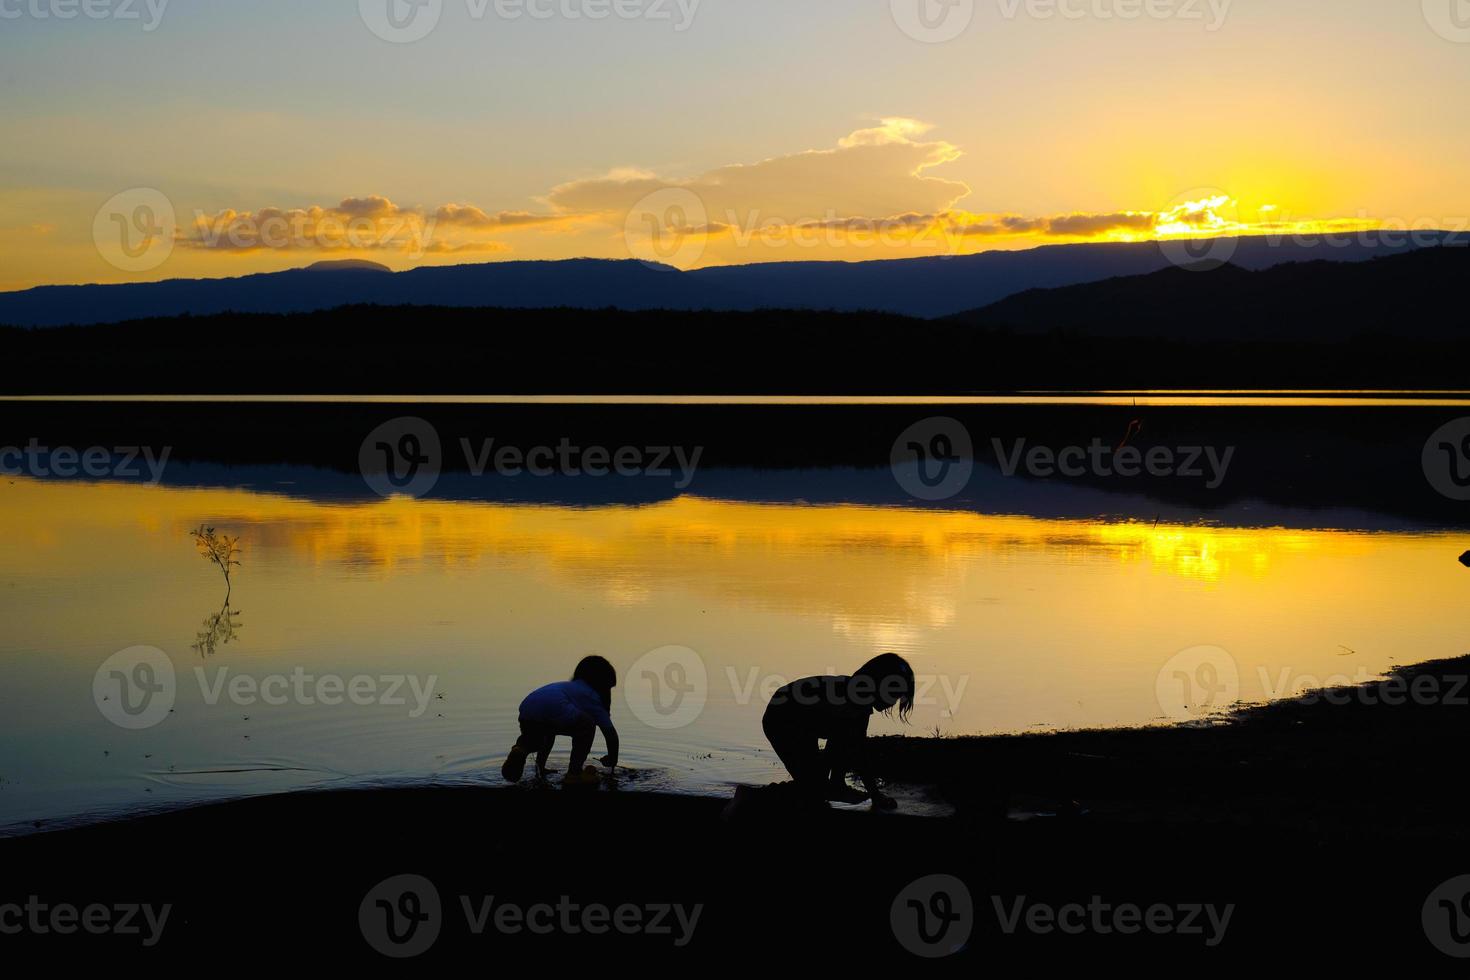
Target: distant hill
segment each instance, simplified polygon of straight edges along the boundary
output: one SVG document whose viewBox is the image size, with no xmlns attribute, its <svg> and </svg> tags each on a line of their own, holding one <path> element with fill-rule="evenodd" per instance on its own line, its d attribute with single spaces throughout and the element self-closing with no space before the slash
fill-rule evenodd
<svg viewBox="0 0 1470 980">
<path fill-rule="evenodd" d="M 1188 342 L 1239 341 L 1329 342 L 1376 335 L 1433 340 L 1458 340 L 1470 337 L 1470 247 L 1440 247 L 1350 264 L 1320 261 L 1280 265 L 1254 272 L 1231 264 L 1204 272 L 1181 268 L 1055 289 L 1025 291 L 980 309 L 948 317 L 948 322 L 1023 335 L 1059 334 L 1081 338 L 1157 338 Z"/>
<path fill-rule="evenodd" d="M 853 262 L 793 262 L 709 268 L 690 272 L 635 261 L 573 260 L 554 262 L 505 262 L 447 267 L 426 267 L 394 274 L 371 262 L 321 262 L 306 269 L 225 279 L 164 281 L 156 283 L 43 287 L 0 295 L 0 324 L 27 326 L 106 323 L 190 314 L 311 312 L 349 305 L 589 309 L 746 311 L 760 309 L 871 311 L 932 318 L 984 306 L 1023 290 L 1066 286 L 1171 269 L 1171 258 L 1158 243 L 1057 245 L 1013 252 L 994 251 L 963 256 Z M 1368 234 L 1341 248 L 1257 237 L 1234 240 L 1232 262 L 1244 269 L 1262 269 L 1285 263 L 1327 258 L 1335 262 L 1354 262 L 1411 250 L 1411 244 Z"/>
<path fill-rule="evenodd" d="M 44 287 L 0 295 L 0 324 L 30 326 L 106 323 L 149 318 L 226 313 L 296 313 L 320 311 L 348 305 L 531 308 L 566 305 L 584 308 L 656 309 L 750 309 L 758 305 L 753 299 L 722 287 L 696 281 L 672 269 L 631 261 L 574 260 L 558 262 L 511 262 L 445 267 L 429 267 L 391 274 L 382 268 L 315 266 L 303 269 L 218 280 L 171 280 L 155 283 Z"/>
<path fill-rule="evenodd" d="M 342 260 L 328 260 L 320 261 L 306 267 L 304 271 L 311 272 L 364 271 L 391 273 L 391 269 L 387 266 L 367 260 L 353 259 L 346 259 Z"/>
<path fill-rule="evenodd" d="M 1183 252 L 1183 243 L 1144 242 L 1053 245 L 1018 251 L 991 251 L 972 255 L 848 263 L 808 262 L 772 263 L 704 269 L 688 274 L 709 283 L 733 287 L 760 298 L 762 306 L 787 309 L 871 310 L 927 318 L 938 318 L 994 302 L 1024 290 L 1053 288 L 1175 268 Z M 1242 269 L 1265 269 L 1283 263 L 1326 259 L 1335 262 L 1355 262 L 1411 250 L 1400 236 L 1383 237 L 1370 233 L 1338 245 L 1255 237 L 1220 240 L 1219 251 Z M 1420 241 L 1434 243 L 1450 235 L 1427 232 Z"/>
</svg>

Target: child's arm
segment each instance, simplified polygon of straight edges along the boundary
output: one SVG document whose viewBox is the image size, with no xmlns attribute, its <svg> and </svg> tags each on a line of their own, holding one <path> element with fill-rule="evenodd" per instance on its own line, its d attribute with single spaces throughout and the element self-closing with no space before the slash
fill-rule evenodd
<svg viewBox="0 0 1470 980">
<path fill-rule="evenodd" d="M 619 738 L 616 729 L 610 724 L 602 730 L 607 748 L 607 754 L 601 760 L 608 769 L 615 769 L 618 763 L 619 751 Z"/>
<path fill-rule="evenodd" d="M 854 748 L 854 757 L 859 778 L 872 801 L 875 809 L 893 809 L 897 807 L 896 801 L 881 792 L 878 781 L 873 771 L 870 743 L 867 733 L 867 717 L 862 721 L 862 727 L 856 738 Z"/>
<path fill-rule="evenodd" d="M 897 802 L 892 798 L 881 792 L 878 782 L 872 774 L 865 752 L 862 764 L 863 768 L 859 770 L 860 778 L 876 809 L 893 809 L 897 807 Z"/>
<path fill-rule="evenodd" d="M 608 753 L 601 760 L 606 768 L 612 769 L 616 767 L 619 756 L 619 735 L 607 711 L 599 710 L 591 714 L 597 726 L 603 735 Z"/>
</svg>

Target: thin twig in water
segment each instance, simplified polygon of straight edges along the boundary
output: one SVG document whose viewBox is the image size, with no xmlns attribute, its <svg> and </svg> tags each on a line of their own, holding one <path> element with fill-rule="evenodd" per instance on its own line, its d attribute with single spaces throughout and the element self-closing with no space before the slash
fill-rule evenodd
<svg viewBox="0 0 1470 980">
<path fill-rule="evenodd" d="M 222 572 L 227 585 L 226 604 L 232 588 L 231 577 L 232 569 L 241 565 L 237 557 L 241 550 L 238 536 L 218 535 L 213 527 L 200 527 L 191 531 L 201 556 L 218 566 Z"/>
</svg>

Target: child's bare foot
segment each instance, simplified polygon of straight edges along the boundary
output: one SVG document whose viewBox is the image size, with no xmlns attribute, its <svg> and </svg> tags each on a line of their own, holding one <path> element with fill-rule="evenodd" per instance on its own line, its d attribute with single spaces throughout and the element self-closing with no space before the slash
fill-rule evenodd
<svg viewBox="0 0 1470 980">
<path fill-rule="evenodd" d="M 831 802 L 854 804 L 865 802 L 869 799 L 869 795 L 844 784 L 829 786 L 826 797 Z"/>
</svg>

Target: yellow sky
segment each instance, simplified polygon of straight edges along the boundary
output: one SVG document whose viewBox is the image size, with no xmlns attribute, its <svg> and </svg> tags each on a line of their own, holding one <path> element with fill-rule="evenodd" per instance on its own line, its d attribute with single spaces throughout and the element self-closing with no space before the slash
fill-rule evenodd
<svg viewBox="0 0 1470 980">
<path fill-rule="evenodd" d="M 676 178 L 627 169 L 552 186 L 530 209 L 490 211 L 468 202 L 407 206 L 379 194 L 295 207 L 192 209 L 153 188 L 131 189 L 109 199 L 95 215 L 66 215 L 87 202 L 54 192 L 7 191 L 7 212 L 37 219 L 9 231 L 9 288 L 54 282 L 229 276 L 294 267 L 323 259 L 366 258 L 400 269 L 426 264 L 579 257 L 638 258 L 686 268 L 765 261 L 842 260 L 964 254 L 1045 244 L 1250 235 L 1344 234 L 1368 228 L 1462 229 L 1464 221 L 1428 215 L 1405 221 L 1367 213 L 1323 216 L 1297 213 L 1277 202 L 1303 196 L 1280 173 L 1254 182 L 1247 193 L 1205 185 L 1120 210 L 1041 213 L 975 210 L 975 188 L 945 175 L 966 155 L 964 149 L 937 136 L 926 122 L 891 117 L 842 137 L 834 145 Z M 91 238 L 78 241 L 72 231 L 85 223 Z"/>
<path fill-rule="evenodd" d="M 684 268 L 735 263 L 946 255 L 1065 242 L 1377 228 L 1463 229 L 1470 212 L 1463 162 L 1470 150 L 1470 107 L 1455 95 L 1470 84 L 1470 40 L 1424 5 L 1355 0 L 1167 2 L 1135 17 L 1124 0 L 1072 0 L 1041 7 L 1026 0 L 947 5 L 965 16 L 937 34 L 905 14 L 907 0 L 868 4 L 701 0 L 676 17 L 487 19 L 449 0 L 435 29 L 411 43 L 391 43 L 355 10 L 261 0 L 257 12 L 170 5 L 156 25 L 27 17 L 6 21 L 0 48 L 0 290 L 40 284 L 235 275 L 296 267 L 325 258 L 369 257 L 399 270 L 423 264 L 580 257 L 657 259 Z M 240 70 L 219 70 L 225 38 Z"/>
</svg>

